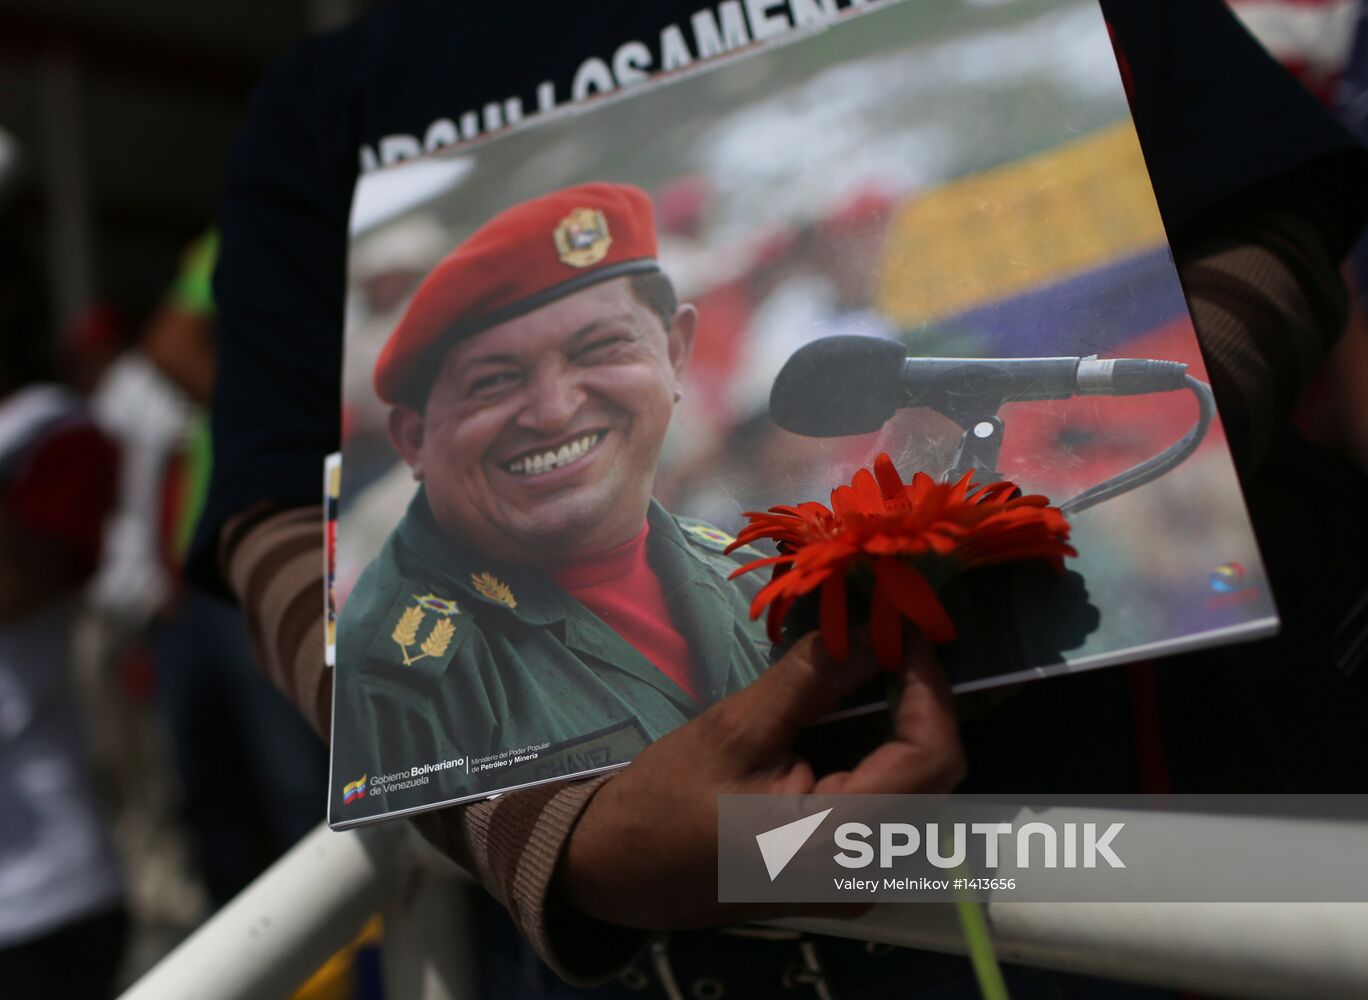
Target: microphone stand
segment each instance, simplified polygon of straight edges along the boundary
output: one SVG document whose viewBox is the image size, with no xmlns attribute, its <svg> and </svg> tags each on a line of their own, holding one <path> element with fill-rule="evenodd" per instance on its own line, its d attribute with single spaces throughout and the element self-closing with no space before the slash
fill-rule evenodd
<svg viewBox="0 0 1368 1000">
<path fill-rule="evenodd" d="M 1004 478 L 997 466 L 1006 425 L 997 412 L 1003 400 L 991 392 L 980 392 L 944 399 L 931 407 L 957 423 L 964 431 L 953 464 L 943 477 L 943 482 L 955 482 L 971 471 L 974 481 L 980 484 L 992 483 Z"/>
<path fill-rule="evenodd" d="M 942 479 L 947 482 L 955 482 L 971 471 L 975 482 L 983 484 L 999 481 L 1004 477 L 997 467 L 1005 425 L 1001 418 L 994 413 L 961 419 L 953 414 L 945 414 L 956 421 L 964 430 L 953 464 Z"/>
</svg>

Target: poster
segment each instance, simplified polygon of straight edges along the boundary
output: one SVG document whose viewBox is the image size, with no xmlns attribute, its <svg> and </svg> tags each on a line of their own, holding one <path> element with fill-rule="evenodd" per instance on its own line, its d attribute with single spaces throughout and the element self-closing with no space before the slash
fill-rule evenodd
<svg viewBox="0 0 1368 1000">
<path fill-rule="evenodd" d="M 354 206 L 344 380 L 344 443 L 335 573 L 338 626 L 330 822 L 339 827 L 621 766 L 644 746 L 757 677 L 774 652 L 747 607 L 763 576 L 727 578 L 759 552 L 726 553 L 747 512 L 826 496 L 882 452 L 908 477 L 965 467 L 996 473 L 1074 510 L 1071 572 L 1052 585 L 1016 581 L 1009 600 L 954 605 L 963 639 L 941 657 L 958 690 L 972 690 L 1270 634 L 1277 620 L 1207 381 L 1101 17 L 1092 0 L 887 0 L 639 86 L 361 178 Z M 888 378 L 908 380 L 868 427 L 839 421 L 888 389 Z M 1114 359 L 1136 359 L 1146 390 L 1132 395 Z M 845 344 L 883 359 L 875 372 L 852 364 Z M 1045 357 L 1045 391 L 1021 365 Z M 793 358 L 819 359 L 796 379 Z"/>
</svg>

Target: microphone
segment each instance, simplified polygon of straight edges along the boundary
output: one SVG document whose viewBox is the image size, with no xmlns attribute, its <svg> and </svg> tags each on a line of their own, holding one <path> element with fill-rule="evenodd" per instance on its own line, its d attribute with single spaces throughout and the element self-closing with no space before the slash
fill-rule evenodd
<svg viewBox="0 0 1368 1000">
<path fill-rule="evenodd" d="M 1079 395 L 1128 395 L 1184 389 L 1187 366 L 1178 362 L 1137 359 L 1100 359 L 1092 357 L 1006 358 L 987 359 L 908 357 L 902 344 L 874 337 L 836 336 L 813 341 L 794 352 L 777 376 L 770 394 L 770 415 L 781 428 L 806 436 L 829 437 L 869 433 L 878 429 L 900 408 L 931 407 L 959 421 L 991 415 L 1002 402 L 1061 399 Z"/>
</svg>

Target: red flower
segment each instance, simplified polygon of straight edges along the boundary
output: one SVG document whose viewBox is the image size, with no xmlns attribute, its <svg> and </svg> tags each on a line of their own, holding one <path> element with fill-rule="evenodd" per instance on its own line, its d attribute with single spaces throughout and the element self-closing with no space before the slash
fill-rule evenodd
<svg viewBox="0 0 1368 1000">
<path fill-rule="evenodd" d="M 727 551 L 766 537 L 775 541 L 781 554 L 752 562 L 731 576 L 773 565 L 774 575 L 750 606 L 752 619 L 769 607 L 768 630 L 771 641 L 779 642 L 783 621 L 796 600 L 819 589 L 819 622 L 824 645 L 835 658 L 844 659 L 848 652 L 847 581 L 870 591 L 870 628 L 875 657 L 883 668 L 894 671 L 901 662 L 901 619 L 906 616 L 933 643 L 953 641 L 957 632 L 936 592 L 936 586 L 958 573 L 977 567 L 1038 558 L 1048 559 L 1062 573 L 1063 557 L 1077 554 L 1067 543 L 1070 528 L 1065 516 L 1042 496 L 1024 496 L 1008 481 L 974 487 L 968 473 L 956 484 L 939 484 L 920 471 L 905 485 L 887 454 L 876 457 L 872 472 L 861 468 L 849 483 L 833 490 L 830 508 L 816 502 L 771 508 L 767 513 L 747 512 L 750 522 Z"/>
</svg>

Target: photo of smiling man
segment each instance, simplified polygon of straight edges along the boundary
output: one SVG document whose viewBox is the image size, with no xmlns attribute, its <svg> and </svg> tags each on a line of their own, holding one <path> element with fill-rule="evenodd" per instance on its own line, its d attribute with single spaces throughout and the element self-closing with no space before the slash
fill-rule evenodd
<svg viewBox="0 0 1368 1000">
<path fill-rule="evenodd" d="M 318 280 L 344 278 L 341 461 L 331 593 L 337 611 L 330 822 L 337 828 L 615 767 L 762 675 L 777 656 L 749 605 L 770 574 L 729 575 L 767 551 L 724 551 L 754 510 L 819 501 L 886 453 L 904 479 L 959 480 L 963 465 L 1069 508 L 1075 557 L 1057 584 L 1022 575 L 986 601 L 952 584 L 944 594 L 961 637 L 938 652 L 956 692 L 1019 684 L 1272 633 L 1277 614 L 1221 422 L 1202 391 L 1212 382 L 1178 276 L 1105 23 L 1093 0 L 985 4 L 966 0 L 845 5 L 829 24 L 779 44 L 745 45 L 612 95 L 590 87 L 591 103 L 514 116 L 458 115 L 365 151 L 351 206 L 347 260 Z M 1136 358 L 1183 377 L 1138 392 L 1105 374 Z M 858 739 L 877 737 L 883 700 L 877 692 L 838 713 Z M 1073 372 L 1027 392 L 1003 374 L 1040 358 Z"/>
<path fill-rule="evenodd" d="M 723 553 L 731 537 L 701 521 L 674 516 L 651 497 L 657 465 L 693 344 L 697 313 L 681 303 L 658 264 L 652 200 L 633 186 L 590 182 L 513 205 L 481 226 L 426 275 L 373 368 L 376 393 L 388 407 L 389 440 L 419 484 L 404 516 L 353 588 L 339 620 L 335 724 L 350 736 L 336 747 L 334 823 L 485 793 L 625 763 L 644 746 L 756 678 L 768 662 L 763 626 L 748 619 L 749 594 L 726 577 L 755 552 Z"/>
</svg>

